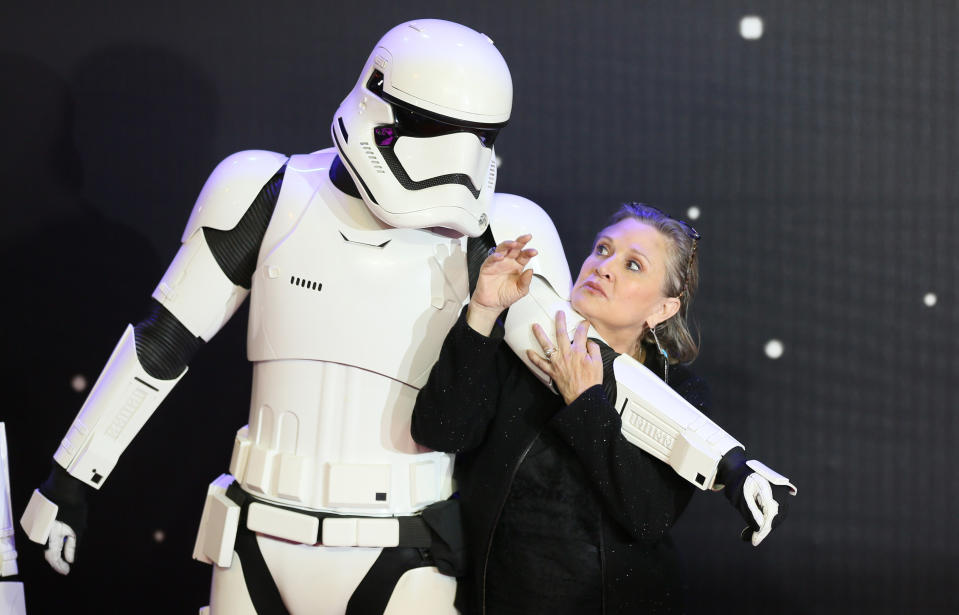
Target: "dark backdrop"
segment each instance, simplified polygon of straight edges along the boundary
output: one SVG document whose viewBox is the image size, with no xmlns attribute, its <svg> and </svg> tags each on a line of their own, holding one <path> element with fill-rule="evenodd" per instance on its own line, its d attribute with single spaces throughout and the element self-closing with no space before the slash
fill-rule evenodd
<svg viewBox="0 0 959 615">
<path fill-rule="evenodd" d="M 452 8 L 438 1 L 344 3 L 169 0 L 165 2 L 4 3 L 0 11 L 2 162 L 4 411 L 12 456 L 13 506 L 18 515 L 80 404 L 89 387 L 126 324 L 139 319 L 147 298 L 172 256 L 196 195 L 215 163 L 232 152 L 253 147 L 297 154 L 329 146 L 330 119 L 381 33 L 407 18 L 437 17 L 460 21 L 493 37 L 511 67 L 515 88 L 514 117 L 496 146 L 502 161 L 498 190 L 529 196 L 552 214 L 575 269 L 600 222 L 621 200 L 643 200 L 683 216 L 698 207 L 703 283 L 693 312 L 702 328 L 703 351 L 695 366 L 714 388 L 715 419 L 748 445 L 750 453 L 791 477 L 800 489 L 787 522 L 756 550 L 736 541 L 741 521 L 719 494 L 699 495 L 674 532 L 684 552 L 692 613 L 957 613 L 957 483 L 950 445 L 959 439 L 959 424 L 950 401 L 957 376 L 957 260 L 953 252 L 959 192 L 957 107 L 959 6 L 952 2 L 848 0 L 609 2 L 584 3 L 484 1 Z M 227 468 L 234 430 L 246 422 L 250 369 L 244 358 L 245 310 L 196 357 L 188 375 L 140 435 L 94 502 L 78 566 L 67 579 L 47 571 L 39 551 L 18 533 L 21 569 L 31 613 L 46 613 L 67 602 L 111 612 L 192 612 L 206 601 L 210 569 L 189 559 L 206 483 Z M 739 20 L 749 13 L 764 18 L 764 36 L 751 42 L 739 36 Z M 769 340 L 782 342 L 781 358 L 766 356 Z"/>
</svg>

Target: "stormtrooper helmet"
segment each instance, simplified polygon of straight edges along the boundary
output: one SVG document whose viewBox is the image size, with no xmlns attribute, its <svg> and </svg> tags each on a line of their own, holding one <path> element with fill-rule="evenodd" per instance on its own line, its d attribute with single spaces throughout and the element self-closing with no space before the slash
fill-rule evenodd
<svg viewBox="0 0 959 615">
<path fill-rule="evenodd" d="M 447 21 L 423 19 L 402 24 L 388 31 L 375 46 L 356 84 L 338 108 L 331 127 L 335 147 L 369 209 L 387 225 L 406 228 L 446 227 L 471 236 L 481 235 L 488 223 L 487 215 L 497 176 L 493 142 L 511 115 L 512 83 L 507 65 L 490 38 L 464 26 Z"/>
</svg>

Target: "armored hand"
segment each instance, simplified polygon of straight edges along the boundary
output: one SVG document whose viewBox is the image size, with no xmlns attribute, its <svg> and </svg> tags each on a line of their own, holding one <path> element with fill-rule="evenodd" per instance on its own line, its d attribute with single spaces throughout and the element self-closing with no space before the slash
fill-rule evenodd
<svg viewBox="0 0 959 615">
<path fill-rule="evenodd" d="M 73 477 L 58 464 L 54 462 L 50 475 L 39 489 L 35 490 L 21 519 L 21 523 L 30 540 L 46 545 L 45 558 L 52 568 L 65 576 L 70 570 L 70 564 L 74 563 L 77 544 L 86 527 L 87 513 L 87 492 L 90 488 L 81 481 Z"/>
<path fill-rule="evenodd" d="M 788 506 L 787 495 L 794 496 L 798 490 L 786 478 L 756 460 L 746 460 L 743 448 L 735 447 L 724 455 L 720 461 L 717 473 L 717 483 L 725 484 L 724 495 L 740 513 L 749 526 L 743 530 L 741 537 L 756 546 L 776 527 L 785 519 Z"/>
</svg>

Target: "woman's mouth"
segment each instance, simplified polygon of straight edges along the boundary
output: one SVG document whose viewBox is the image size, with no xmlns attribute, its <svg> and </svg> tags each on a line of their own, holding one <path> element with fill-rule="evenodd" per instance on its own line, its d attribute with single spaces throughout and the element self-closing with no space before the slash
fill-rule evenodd
<svg viewBox="0 0 959 615">
<path fill-rule="evenodd" d="M 605 297 L 607 296 L 603 289 L 596 283 L 591 281 L 587 281 L 582 284 L 583 288 L 588 290 L 593 293 Z"/>
</svg>

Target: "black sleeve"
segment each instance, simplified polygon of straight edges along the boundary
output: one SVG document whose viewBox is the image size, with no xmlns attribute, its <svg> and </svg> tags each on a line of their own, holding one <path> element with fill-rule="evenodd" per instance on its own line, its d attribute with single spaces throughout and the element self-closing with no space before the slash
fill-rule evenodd
<svg viewBox="0 0 959 615">
<path fill-rule="evenodd" d="M 191 359 L 203 344 L 202 338 L 194 336 L 174 315 L 155 299 L 151 298 L 147 315 L 134 327 L 134 337 L 137 357 L 146 372 L 151 376 L 160 380 L 172 380 L 181 375 Z"/>
<path fill-rule="evenodd" d="M 686 507 L 695 490 L 694 486 L 680 476 L 670 467 L 625 439 L 621 433 L 621 419 L 609 401 L 601 385 L 595 385 L 554 416 L 550 423 L 552 429 L 570 445 L 586 469 L 594 486 L 598 489 L 610 514 L 635 540 L 656 540 L 669 530 Z M 686 382 L 688 390 L 678 390 L 683 396 L 704 401 L 708 399 L 708 391 L 699 379 Z"/>
<path fill-rule="evenodd" d="M 415 441 L 434 450 L 453 453 L 460 453 L 477 447 L 483 440 L 489 423 L 495 413 L 500 390 L 500 381 L 497 367 L 499 351 L 502 343 L 500 330 L 487 337 L 473 330 L 466 322 L 466 308 L 449 332 L 443 344 L 439 358 L 433 367 L 427 382 L 419 392 L 412 415 L 411 432 Z"/>
</svg>

